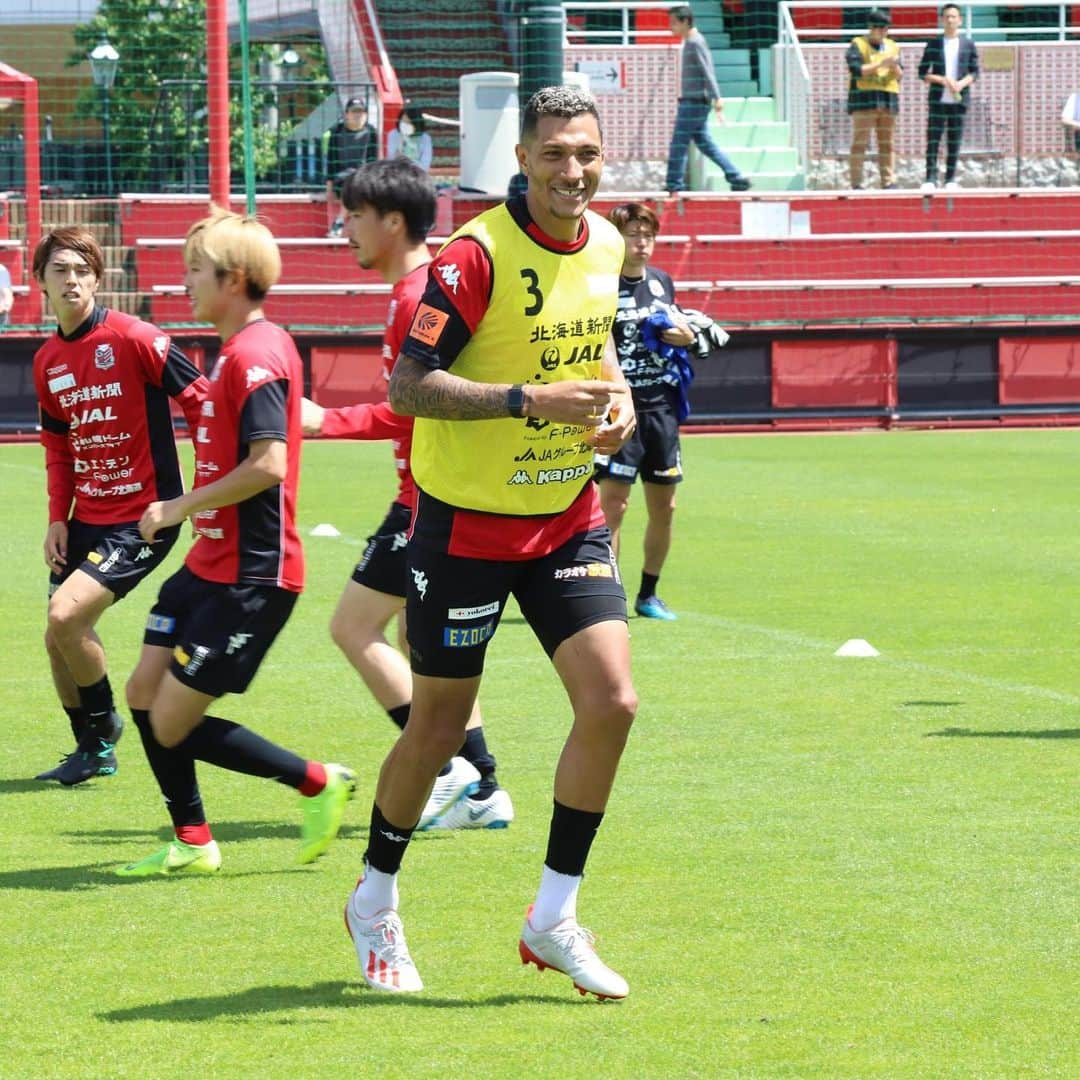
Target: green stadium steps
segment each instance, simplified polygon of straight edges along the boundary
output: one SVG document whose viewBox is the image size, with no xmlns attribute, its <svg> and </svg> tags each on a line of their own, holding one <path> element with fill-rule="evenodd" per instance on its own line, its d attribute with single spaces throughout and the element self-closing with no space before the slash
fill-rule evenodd
<svg viewBox="0 0 1080 1080">
<path fill-rule="evenodd" d="M 771 191 L 805 190 L 806 178 L 799 165 L 797 152 L 791 144 L 790 125 L 777 119 L 775 102 L 771 98 L 755 97 L 724 99 L 724 124 L 719 123 L 711 117 L 708 131 L 740 171 L 751 179 L 754 190 Z M 730 188 L 720 169 L 692 147 L 688 171 L 688 186 L 692 190 L 725 192 Z"/>
<path fill-rule="evenodd" d="M 723 124 L 715 124 L 709 129 L 716 143 L 726 150 L 751 147 L 756 148 L 781 147 L 788 148 L 791 144 L 790 124 L 781 121 L 766 121 L 762 122 L 727 122 Z"/>
<path fill-rule="evenodd" d="M 719 79 L 722 94 L 725 100 L 731 97 L 751 97 L 759 94 L 759 87 L 756 81 L 746 79 L 727 82 Z"/>
<path fill-rule="evenodd" d="M 777 121 L 776 105 L 772 97 L 724 95 L 724 110 L 725 118 L 728 123 L 768 123 Z"/>
</svg>

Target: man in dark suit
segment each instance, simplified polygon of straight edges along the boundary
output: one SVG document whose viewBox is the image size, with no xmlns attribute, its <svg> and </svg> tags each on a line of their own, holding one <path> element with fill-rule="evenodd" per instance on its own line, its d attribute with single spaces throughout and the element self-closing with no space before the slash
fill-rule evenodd
<svg viewBox="0 0 1080 1080">
<path fill-rule="evenodd" d="M 943 132 L 946 138 L 945 190 L 956 190 L 959 186 L 955 178 L 966 110 L 970 99 L 970 87 L 979 75 L 978 58 L 973 40 L 960 34 L 961 14 L 957 5 L 948 2 L 941 9 L 942 36 L 927 43 L 918 68 L 919 77 L 929 86 L 929 103 L 926 166 L 926 179 L 922 186 L 922 191 L 933 191 L 936 186 L 939 148 Z"/>
</svg>

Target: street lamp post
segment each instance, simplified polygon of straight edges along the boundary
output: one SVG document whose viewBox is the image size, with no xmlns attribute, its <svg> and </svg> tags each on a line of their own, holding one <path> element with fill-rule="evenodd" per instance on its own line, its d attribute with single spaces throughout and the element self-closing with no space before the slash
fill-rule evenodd
<svg viewBox="0 0 1080 1080">
<path fill-rule="evenodd" d="M 108 40 L 107 36 L 103 35 L 99 43 L 88 55 L 94 84 L 100 88 L 102 93 L 103 131 L 105 147 L 106 187 L 108 195 L 113 193 L 112 158 L 110 135 L 110 92 L 115 80 L 120 57 L 117 51 Z"/>
</svg>

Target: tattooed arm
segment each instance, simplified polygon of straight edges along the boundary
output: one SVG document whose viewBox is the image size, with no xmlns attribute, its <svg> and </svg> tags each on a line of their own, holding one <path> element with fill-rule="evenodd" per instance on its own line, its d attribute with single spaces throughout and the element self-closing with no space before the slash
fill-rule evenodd
<svg viewBox="0 0 1080 1080">
<path fill-rule="evenodd" d="M 395 364 L 389 386 L 389 397 L 392 408 L 399 414 L 438 419 L 457 420 L 503 419 L 509 416 L 507 397 L 511 385 L 504 383 L 491 384 L 472 381 L 443 370 L 432 369 L 402 353 Z M 598 427 L 613 395 L 619 394 L 626 386 L 615 382 L 574 380 L 545 384 L 524 384 L 524 414 L 558 422 Z"/>
</svg>

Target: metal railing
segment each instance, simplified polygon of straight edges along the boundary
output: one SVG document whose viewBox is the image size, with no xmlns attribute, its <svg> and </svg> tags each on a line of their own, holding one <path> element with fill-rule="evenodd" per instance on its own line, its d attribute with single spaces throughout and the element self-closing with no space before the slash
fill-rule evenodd
<svg viewBox="0 0 1080 1080">
<path fill-rule="evenodd" d="M 677 4 L 663 0 L 628 0 L 614 3 L 585 0 L 564 0 L 563 8 L 568 20 L 566 36 L 576 44 L 587 43 L 610 45 L 640 45 L 671 41 L 671 32 L 665 28 L 638 28 L 633 18 L 634 13 L 640 11 L 666 12 Z M 583 17 L 583 26 L 575 25 L 578 15 Z"/>
</svg>

